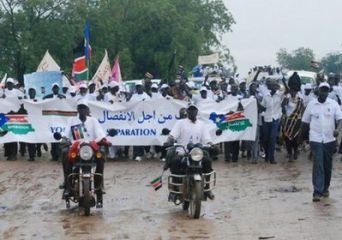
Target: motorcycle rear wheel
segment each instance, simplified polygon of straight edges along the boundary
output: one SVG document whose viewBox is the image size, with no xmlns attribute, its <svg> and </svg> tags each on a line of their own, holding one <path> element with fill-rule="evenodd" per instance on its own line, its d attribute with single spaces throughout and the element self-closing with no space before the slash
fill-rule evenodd
<svg viewBox="0 0 342 240">
<path fill-rule="evenodd" d="M 200 217 L 201 210 L 202 192 L 202 186 L 201 182 L 197 181 L 195 181 L 192 187 L 191 198 L 190 203 L 189 214 L 192 218 L 197 219 Z"/>
<path fill-rule="evenodd" d="M 90 214 L 90 203 L 91 199 L 90 194 L 90 181 L 89 179 L 85 179 L 84 181 L 83 179 L 83 190 L 84 194 L 83 199 L 83 205 L 85 213 L 85 216 L 89 216 Z"/>
</svg>

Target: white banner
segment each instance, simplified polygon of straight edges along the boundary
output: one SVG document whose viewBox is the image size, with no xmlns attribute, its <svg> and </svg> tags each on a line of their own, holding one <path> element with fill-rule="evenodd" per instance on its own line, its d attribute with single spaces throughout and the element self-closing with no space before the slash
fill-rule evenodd
<svg viewBox="0 0 342 240">
<path fill-rule="evenodd" d="M 162 145 L 165 141 L 167 137 L 161 135 L 163 128 L 171 129 L 179 117 L 179 110 L 183 107 L 187 107 L 187 103 L 183 101 L 159 99 L 134 103 L 119 103 L 111 104 L 99 102 L 89 102 L 91 115 L 97 119 L 105 131 L 112 128 L 118 130 L 118 135 L 112 138 L 107 138 L 115 145 Z M 68 119 L 77 116 L 76 107 L 76 102 L 72 99 L 52 99 L 36 102 L 23 101 L 23 108 L 18 109 L 20 104 L 9 101 L 14 99 L 1 99 L 0 110 L 0 143 L 16 141 L 36 143 L 45 142 L 54 142 L 53 135 L 54 132 L 60 132 L 63 136 Z M 245 99 L 241 101 L 245 110 L 237 112 L 238 102 L 232 102 L 222 101 L 220 104 L 215 102 L 199 105 L 199 120 L 204 122 L 212 137 L 214 143 L 237 140 L 254 140 L 256 131 L 257 119 L 257 108 L 255 99 Z M 222 131 L 221 135 L 216 134 Z"/>
<path fill-rule="evenodd" d="M 200 65 L 207 64 L 214 64 L 219 62 L 219 53 L 213 53 L 215 54 L 200 56 L 198 58 L 198 64 L 202 64 Z"/>
</svg>

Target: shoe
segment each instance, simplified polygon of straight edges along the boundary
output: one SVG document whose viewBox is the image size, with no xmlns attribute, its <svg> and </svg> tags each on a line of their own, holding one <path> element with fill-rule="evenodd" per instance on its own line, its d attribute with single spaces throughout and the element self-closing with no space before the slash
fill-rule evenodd
<svg viewBox="0 0 342 240">
<path fill-rule="evenodd" d="M 214 200 L 215 198 L 215 196 L 212 191 L 208 191 L 207 190 L 206 195 L 210 200 Z"/>
<path fill-rule="evenodd" d="M 322 195 L 318 194 L 314 194 L 313 196 L 313 200 L 311 201 L 315 202 L 319 202 L 322 198 Z"/>
<path fill-rule="evenodd" d="M 227 162 L 231 162 L 231 159 L 229 158 L 225 158 L 226 163 Z"/>
<path fill-rule="evenodd" d="M 270 164 L 276 164 L 278 163 L 274 160 L 270 160 Z"/>
<path fill-rule="evenodd" d="M 96 208 L 103 208 L 103 201 L 102 200 L 98 200 L 96 204 Z"/>
<path fill-rule="evenodd" d="M 266 156 L 267 155 L 263 152 L 261 151 L 260 150 L 259 155 L 261 158 L 265 158 Z"/>
<path fill-rule="evenodd" d="M 137 156 L 137 158 L 136 156 L 134 160 L 139 162 L 143 160 L 142 159 L 140 156 Z"/>
<path fill-rule="evenodd" d="M 29 158 L 28 161 L 35 161 L 35 159 L 33 158 Z"/>
<path fill-rule="evenodd" d="M 327 190 L 323 192 L 322 195 L 324 198 L 328 198 L 330 194 L 329 191 L 330 190 Z"/>
<path fill-rule="evenodd" d="M 166 158 L 161 158 L 161 161 L 164 162 L 166 161 Z"/>
<path fill-rule="evenodd" d="M 257 161 L 256 160 L 252 160 L 251 163 L 252 164 L 257 164 Z"/>
</svg>

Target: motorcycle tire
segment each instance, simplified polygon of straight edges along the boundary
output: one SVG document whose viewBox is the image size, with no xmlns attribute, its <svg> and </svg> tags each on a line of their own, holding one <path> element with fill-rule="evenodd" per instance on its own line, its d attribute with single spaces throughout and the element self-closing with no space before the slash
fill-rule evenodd
<svg viewBox="0 0 342 240">
<path fill-rule="evenodd" d="M 203 191 L 202 187 L 202 183 L 198 181 L 195 181 L 193 185 L 191 191 L 192 189 L 191 195 L 189 211 L 190 217 L 197 219 L 200 217 L 201 210 L 202 192 Z"/>
<path fill-rule="evenodd" d="M 89 216 L 90 214 L 91 197 L 90 194 L 90 181 L 89 179 L 85 179 L 84 181 L 83 179 L 83 190 L 84 194 L 82 204 L 85 212 L 85 216 Z"/>
</svg>

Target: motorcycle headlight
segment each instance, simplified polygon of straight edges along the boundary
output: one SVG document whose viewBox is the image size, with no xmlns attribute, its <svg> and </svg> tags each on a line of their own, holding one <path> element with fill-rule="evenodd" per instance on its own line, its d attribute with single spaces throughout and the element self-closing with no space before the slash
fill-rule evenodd
<svg viewBox="0 0 342 240">
<path fill-rule="evenodd" d="M 190 151 L 190 153 L 191 159 L 195 161 L 199 161 L 202 160 L 204 154 L 203 153 L 202 149 L 196 147 L 194 148 Z"/>
<path fill-rule="evenodd" d="M 93 151 L 92 148 L 88 145 L 84 145 L 82 146 L 81 147 L 79 151 L 80 157 L 80 158 L 86 161 L 92 160 L 91 159 L 93 155 Z"/>
</svg>

